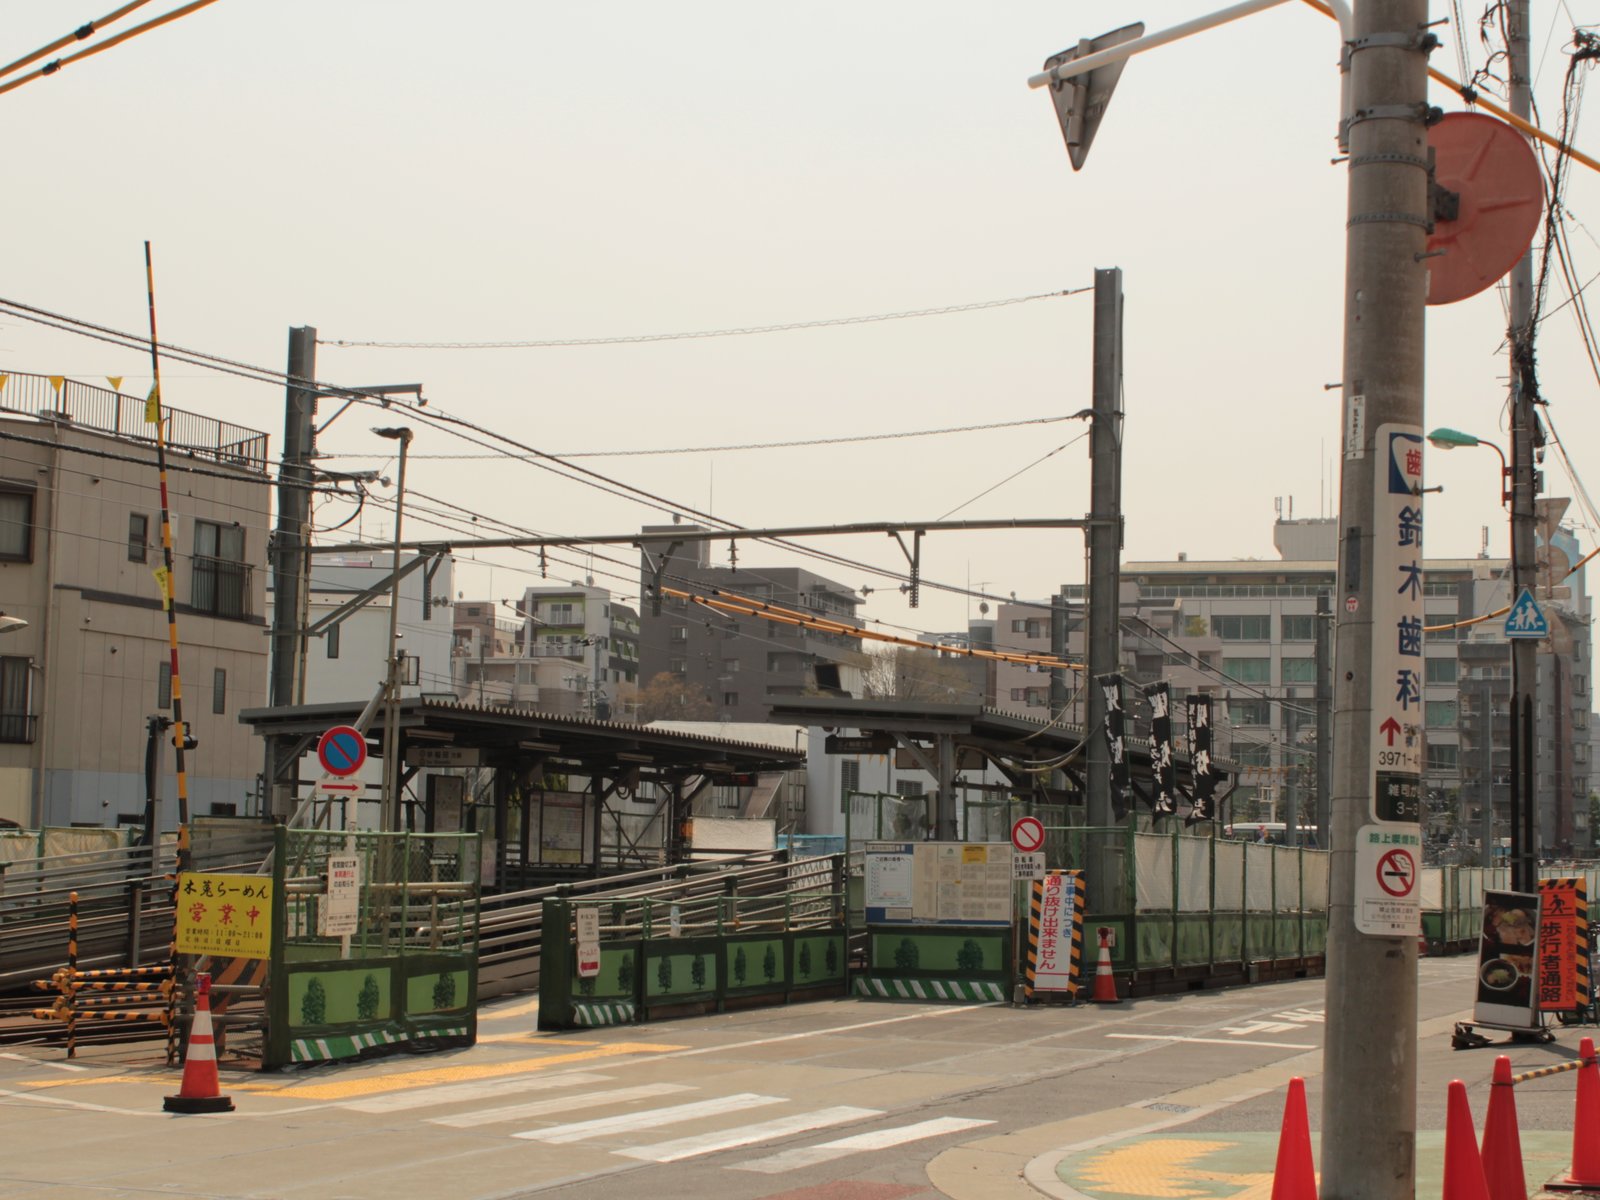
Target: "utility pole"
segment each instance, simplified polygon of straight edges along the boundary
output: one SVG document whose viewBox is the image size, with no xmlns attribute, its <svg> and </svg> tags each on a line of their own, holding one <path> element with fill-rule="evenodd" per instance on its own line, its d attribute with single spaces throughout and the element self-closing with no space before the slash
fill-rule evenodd
<svg viewBox="0 0 1600 1200">
<path fill-rule="evenodd" d="M 1065 661 L 1067 650 L 1067 604 L 1064 588 L 1058 588 L 1058 593 L 1051 597 L 1050 649 L 1052 658 L 1058 663 Z M 1052 721 L 1065 723 L 1068 694 L 1065 667 L 1055 666 L 1050 669 L 1048 712 Z M 1050 773 L 1050 788 L 1057 791 L 1065 787 L 1065 773 L 1058 768 Z"/>
<path fill-rule="evenodd" d="M 1422 437 L 1427 229 L 1430 217 L 1427 132 L 1427 53 L 1433 44 L 1425 0 L 1362 0 L 1345 53 L 1349 78 L 1343 429 L 1338 586 L 1343 598 L 1335 646 L 1334 773 L 1322 1141 L 1322 1194 L 1326 1200 L 1412 1200 L 1415 1194 L 1417 1039 L 1417 924 L 1383 903 L 1381 861 L 1412 863 L 1411 880 L 1420 874 L 1422 623 Z M 1397 857 L 1374 861 L 1375 845 Z"/>
<path fill-rule="evenodd" d="M 1534 452 L 1538 441 L 1532 315 L 1532 250 L 1531 245 L 1510 272 L 1509 320 L 1512 496 L 1511 501 L 1511 602 L 1534 584 L 1535 503 L 1536 483 Z M 1526 637 L 1511 640 L 1512 692 L 1510 709 L 1511 773 L 1510 806 L 1512 888 L 1529 893 L 1536 889 L 1538 849 L 1534 729 L 1538 641 Z M 1510 0 L 1505 10 L 1510 83 L 1509 107 L 1512 114 L 1527 121 L 1531 114 L 1528 0 Z"/>
<path fill-rule="evenodd" d="M 1113 268 L 1094 271 L 1091 457 L 1091 524 L 1088 532 L 1089 560 L 1085 739 L 1087 743 L 1088 824 L 1101 830 L 1113 824 L 1111 761 L 1104 735 L 1105 699 L 1095 680 L 1118 669 L 1121 524 L 1120 479 L 1122 432 L 1122 335 L 1123 301 L 1121 269 Z M 1088 881 L 1091 906 L 1116 898 L 1117 865 L 1112 838 L 1097 834 L 1098 853 L 1092 853 Z"/>
<path fill-rule="evenodd" d="M 303 641 L 301 632 L 309 562 L 310 500 L 315 439 L 316 391 L 309 385 L 315 376 L 316 328 L 296 327 L 289 330 L 285 426 L 278 494 L 278 516 L 272 556 L 274 600 L 271 642 L 269 705 L 277 707 L 295 704 Z M 282 789 L 277 785 L 280 738 L 266 738 L 265 783 L 268 811 L 273 817 L 285 818 L 293 811 L 294 787 Z"/>
<path fill-rule="evenodd" d="M 1332 707 L 1331 640 L 1333 617 L 1329 595 L 1325 590 L 1317 595 L 1314 653 L 1316 678 L 1316 824 L 1318 849 L 1327 850 L 1331 844 L 1332 749 L 1331 711 Z"/>
</svg>

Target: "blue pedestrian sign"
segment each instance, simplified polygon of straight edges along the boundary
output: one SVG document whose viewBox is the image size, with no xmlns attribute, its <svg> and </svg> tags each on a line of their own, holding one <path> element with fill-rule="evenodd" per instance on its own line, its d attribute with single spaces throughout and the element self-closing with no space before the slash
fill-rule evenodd
<svg viewBox="0 0 1600 1200">
<path fill-rule="evenodd" d="M 1504 626 L 1504 633 L 1507 638 L 1540 639 L 1548 637 L 1550 632 L 1548 621 L 1533 598 L 1529 589 L 1524 588 L 1507 614 Z"/>
</svg>

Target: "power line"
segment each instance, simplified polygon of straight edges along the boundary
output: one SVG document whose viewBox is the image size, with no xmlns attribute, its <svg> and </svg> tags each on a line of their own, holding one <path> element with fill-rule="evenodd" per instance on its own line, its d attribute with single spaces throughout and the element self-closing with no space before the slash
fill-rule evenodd
<svg viewBox="0 0 1600 1200">
<path fill-rule="evenodd" d="M 876 323 L 962 313 L 1013 306 L 1049 299 L 1060 298 L 1091 291 L 1091 286 L 994 300 L 931 308 L 765 325 L 710 330 L 579 338 L 506 341 L 436 341 L 418 342 L 353 339 L 318 339 L 320 344 L 343 348 L 376 348 L 442 350 L 533 349 L 634 344 L 756 335 L 821 328 Z"/>
</svg>

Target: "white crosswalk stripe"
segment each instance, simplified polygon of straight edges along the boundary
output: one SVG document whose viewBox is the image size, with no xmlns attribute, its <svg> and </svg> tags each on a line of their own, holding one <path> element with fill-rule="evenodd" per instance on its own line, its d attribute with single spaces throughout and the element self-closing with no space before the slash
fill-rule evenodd
<svg viewBox="0 0 1600 1200">
<path fill-rule="evenodd" d="M 512 1135 L 516 1138 L 554 1143 L 567 1143 L 664 1126 L 706 1117 L 715 1117 L 784 1102 L 783 1098 L 747 1093 L 740 1093 L 720 1098 L 555 1126 L 544 1129 L 519 1132 Z"/>
<path fill-rule="evenodd" d="M 385 1113 L 453 1104 L 531 1091 L 573 1086 L 586 1086 L 607 1081 L 611 1076 L 595 1073 L 574 1072 L 566 1074 L 529 1074 L 474 1083 L 446 1085 L 412 1089 L 340 1103 L 340 1107 L 368 1113 Z"/>
<path fill-rule="evenodd" d="M 843 1106 L 838 1106 L 776 1119 L 771 1121 L 656 1144 L 613 1151 L 617 1155 L 658 1163 L 667 1163 L 831 1126 L 881 1116 L 881 1110 Z"/>
<path fill-rule="evenodd" d="M 429 1123 L 454 1128 L 468 1128 L 596 1107 L 608 1104 L 620 1103 L 695 1090 L 692 1085 L 661 1083 L 555 1097 L 544 1100 L 480 1110 L 444 1117 L 429 1118 Z"/>
<path fill-rule="evenodd" d="M 731 1165 L 729 1169 L 762 1173 L 776 1174 L 816 1165 L 852 1154 L 888 1148 L 916 1141 L 995 1124 L 993 1120 L 950 1117 L 942 1117 L 919 1122 L 911 1125 L 862 1133 L 807 1147 L 799 1147 L 762 1158 Z"/>
</svg>

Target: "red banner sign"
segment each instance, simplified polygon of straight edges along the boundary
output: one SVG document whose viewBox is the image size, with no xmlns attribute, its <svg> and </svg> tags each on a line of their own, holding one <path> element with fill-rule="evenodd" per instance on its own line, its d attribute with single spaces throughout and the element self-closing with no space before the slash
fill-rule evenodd
<svg viewBox="0 0 1600 1200">
<path fill-rule="evenodd" d="M 1536 969 L 1537 1003 L 1541 1011 L 1569 1011 L 1587 1003 L 1587 977 L 1580 988 L 1578 965 L 1579 954 L 1587 955 L 1587 907 L 1585 881 L 1581 878 L 1555 878 L 1540 881 L 1540 930 Z"/>
</svg>

